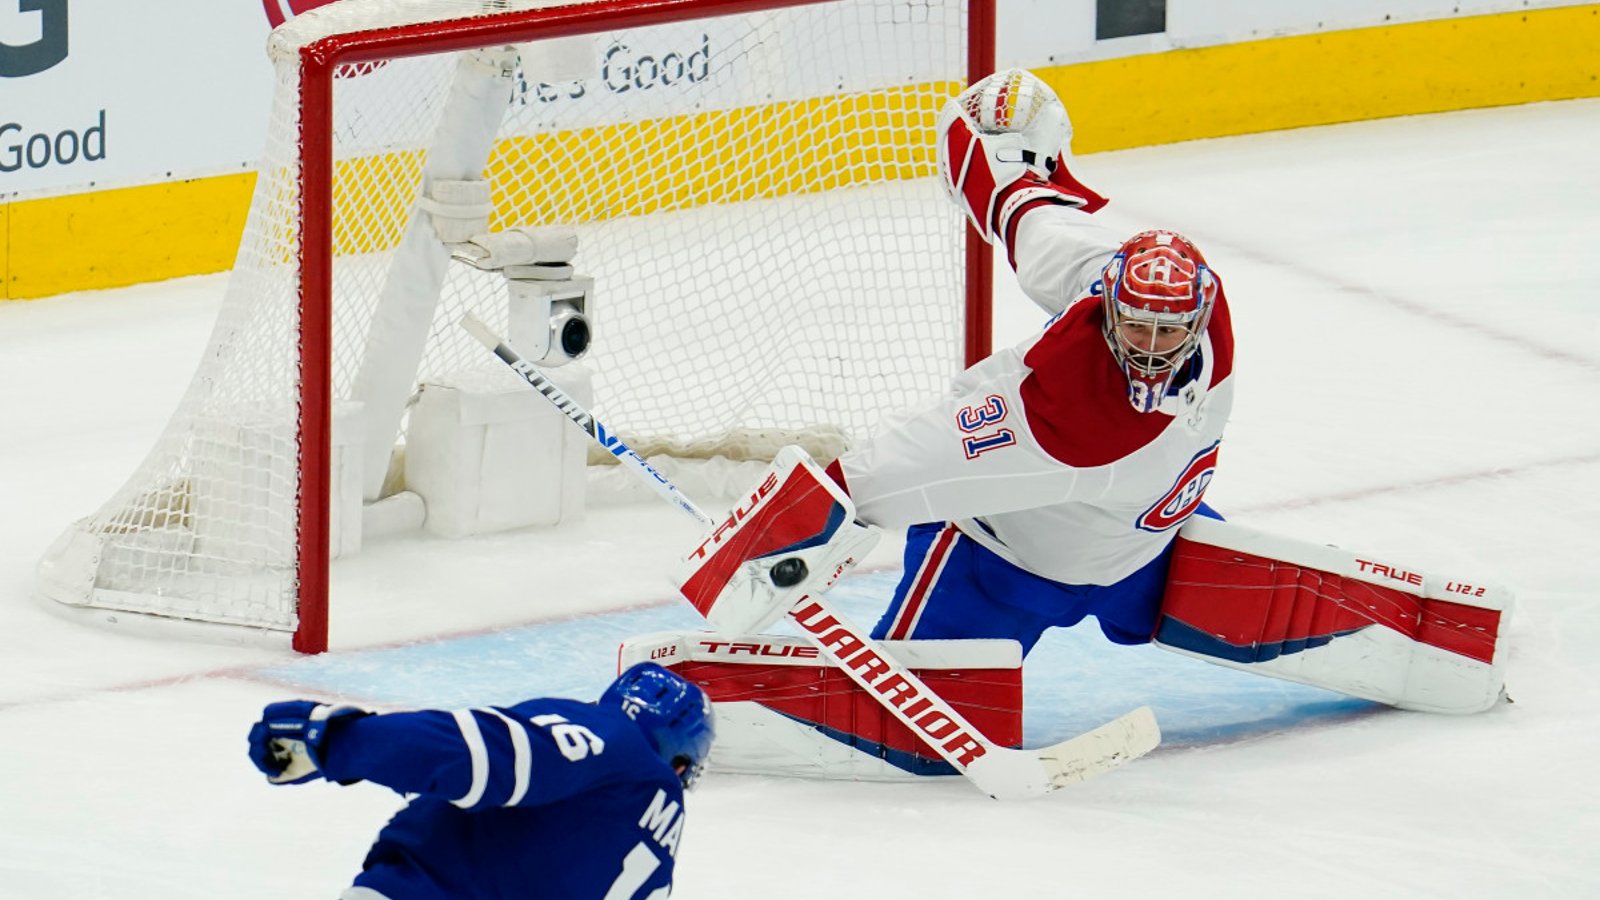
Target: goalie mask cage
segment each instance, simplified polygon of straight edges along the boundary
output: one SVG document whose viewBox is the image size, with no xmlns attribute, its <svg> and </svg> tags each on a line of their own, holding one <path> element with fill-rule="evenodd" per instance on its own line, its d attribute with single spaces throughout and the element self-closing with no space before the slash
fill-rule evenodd
<svg viewBox="0 0 1600 900">
<path fill-rule="evenodd" d="M 363 496 L 378 501 L 415 386 L 431 377 L 498 366 L 456 323 L 469 310 L 498 330 L 507 324 L 505 279 L 452 261 L 418 202 L 434 180 L 487 178 L 492 190 L 491 229 L 559 224 L 578 231 L 577 271 L 594 278 L 593 410 L 631 443 L 657 436 L 706 447 L 747 430 L 824 427 L 862 438 L 882 414 L 939 391 L 952 374 L 989 351 L 988 254 L 937 185 L 933 123 L 945 100 L 993 67 L 993 0 L 344 0 L 289 19 L 268 40 L 277 80 L 265 151 L 235 267 L 203 360 L 175 415 L 142 466 L 99 511 L 69 527 L 40 562 L 40 594 L 70 607 L 293 633 L 294 649 L 318 653 L 327 647 L 330 465 L 335 424 L 359 432 Z"/>
</svg>

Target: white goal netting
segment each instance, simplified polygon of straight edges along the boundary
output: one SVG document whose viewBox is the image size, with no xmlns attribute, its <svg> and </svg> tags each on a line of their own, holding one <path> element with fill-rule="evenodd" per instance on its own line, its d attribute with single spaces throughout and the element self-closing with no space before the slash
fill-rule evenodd
<svg viewBox="0 0 1600 900">
<path fill-rule="evenodd" d="M 752 435 L 819 430 L 841 444 L 865 435 L 880 416 L 935 392 L 963 364 L 964 224 L 934 180 L 933 119 L 968 74 L 965 0 L 838 0 L 696 18 L 687 3 L 636 3 L 660 21 L 639 25 L 608 2 L 606 20 L 578 25 L 588 4 L 506 0 L 348 0 L 292 19 L 271 38 L 278 83 L 252 207 L 226 299 L 200 369 L 163 437 L 125 487 L 61 538 L 40 567 L 45 595 L 68 604 L 294 631 L 307 582 L 326 578 L 303 570 L 304 493 L 321 485 L 308 475 L 303 390 L 325 391 L 334 410 L 356 409 L 370 500 L 390 454 L 404 442 L 405 405 L 419 381 L 499 365 L 456 324 L 468 310 L 502 331 L 507 324 L 504 278 L 450 262 L 416 203 L 430 178 L 483 174 L 492 186 L 491 228 L 560 224 L 578 231 L 577 272 L 593 277 L 593 412 L 630 442 L 710 454 Z M 330 124 L 305 103 L 308 57 L 329 58 L 341 39 L 366 48 L 332 73 Z M 539 38 L 535 13 L 560 11 L 563 37 Z M 326 184 L 316 182 L 321 147 L 332 156 Z"/>
</svg>

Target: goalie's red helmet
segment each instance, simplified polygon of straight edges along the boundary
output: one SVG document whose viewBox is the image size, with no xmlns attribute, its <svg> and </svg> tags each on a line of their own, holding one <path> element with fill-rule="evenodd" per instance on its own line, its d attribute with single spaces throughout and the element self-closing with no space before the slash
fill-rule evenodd
<svg viewBox="0 0 1600 900">
<path fill-rule="evenodd" d="M 630 667 L 609 686 L 598 701 L 601 706 L 620 706 L 642 731 L 659 756 L 675 769 L 684 788 L 690 788 L 703 769 L 715 734 L 714 716 L 710 700 L 699 687 L 658 664 L 643 662 Z"/>
<path fill-rule="evenodd" d="M 1124 243 L 1103 270 L 1101 280 L 1105 340 L 1129 384 L 1129 400 L 1136 410 L 1147 413 L 1157 410 L 1167 392 L 1197 350 L 1217 297 L 1218 283 L 1199 251 L 1188 239 L 1172 231 L 1154 230 L 1137 234 Z"/>
</svg>

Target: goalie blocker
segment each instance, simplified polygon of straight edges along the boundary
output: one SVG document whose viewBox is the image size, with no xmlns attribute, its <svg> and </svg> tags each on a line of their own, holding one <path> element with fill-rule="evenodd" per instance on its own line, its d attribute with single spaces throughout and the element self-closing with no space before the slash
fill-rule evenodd
<svg viewBox="0 0 1600 900">
<path fill-rule="evenodd" d="M 881 536 L 879 529 L 856 522 L 854 505 L 844 491 L 799 447 L 782 447 L 762 481 L 688 556 L 678 579 L 681 592 L 717 631 L 733 634 L 754 634 L 777 620 L 801 597 L 823 593 L 870 552 Z"/>
<path fill-rule="evenodd" d="M 701 686 L 715 704 L 718 735 L 709 763 L 718 772 L 872 781 L 889 781 L 958 774 L 949 763 L 808 641 L 794 637 L 765 634 L 740 635 L 668 631 L 624 640 L 619 651 L 619 668 L 650 660 Z M 1022 657 L 1019 643 L 1008 640 L 953 640 L 945 641 L 886 641 L 882 645 L 996 745 L 1016 748 L 1022 743 Z"/>
<path fill-rule="evenodd" d="M 1378 558 L 1262 533 L 1230 523 L 1197 517 L 1186 523 L 1177 537 L 1154 641 L 1165 649 L 1224 666 L 1319 687 L 1405 709 L 1441 713 L 1475 713 L 1491 708 L 1503 694 L 1505 648 L 1499 638 L 1514 599 L 1508 590 L 1473 580 L 1421 571 Z"/>
</svg>

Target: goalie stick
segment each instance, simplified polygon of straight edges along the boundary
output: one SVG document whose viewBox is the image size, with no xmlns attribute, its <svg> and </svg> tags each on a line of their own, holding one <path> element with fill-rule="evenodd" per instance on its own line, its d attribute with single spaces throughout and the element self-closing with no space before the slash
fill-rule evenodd
<svg viewBox="0 0 1600 900">
<path fill-rule="evenodd" d="M 1160 742 L 1159 728 L 1150 707 L 1139 708 L 1079 736 L 1039 749 L 1016 749 L 992 744 L 964 717 L 865 634 L 854 627 L 820 595 L 804 595 L 786 610 L 784 616 L 855 682 L 983 792 L 996 799 L 1017 799 L 1040 796 L 1111 770 L 1149 752 Z M 661 474 L 470 313 L 460 320 L 463 328 L 650 487 L 708 528 L 718 524 Z"/>
</svg>

